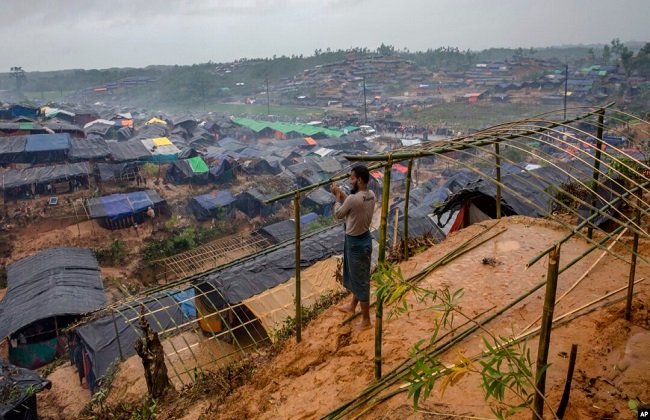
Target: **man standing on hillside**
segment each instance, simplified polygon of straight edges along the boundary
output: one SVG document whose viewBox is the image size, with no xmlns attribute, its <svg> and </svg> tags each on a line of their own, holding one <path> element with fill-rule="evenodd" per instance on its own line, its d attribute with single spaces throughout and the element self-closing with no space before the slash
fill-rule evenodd
<svg viewBox="0 0 650 420">
<path fill-rule="evenodd" d="M 352 168 L 350 175 L 351 195 L 347 196 L 337 185 L 332 184 L 331 191 L 337 201 L 334 208 L 334 215 L 336 219 L 345 220 L 345 234 L 343 272 L 343 284 L 352 294 L 351 303 L 338 309 L 348 313 L 354 313 L 358 302 L 360 304 L 362 317 L 361 328 L 370 327 L 369 306 L 370 282 L 370 271 L 372 248 L 372 242 L 369 230 L 372 220 L 376 199 L 374 193 L 368 190 L 370 175 L 368 169 L 364 166 L 359 165 Z"/>
</svg>

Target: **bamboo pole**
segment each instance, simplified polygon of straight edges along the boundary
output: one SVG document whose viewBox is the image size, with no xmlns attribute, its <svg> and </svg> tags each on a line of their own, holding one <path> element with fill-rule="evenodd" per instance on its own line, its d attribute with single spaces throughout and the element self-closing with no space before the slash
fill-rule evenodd
<svg viewBox="0 0 650 420">
<path fill-rule="evenodd" d="M 600 165 L 603 141 L 604 117 L 606 109 L 602 108 L 598 112 L 598 118 L 596 147 L 594 160 L 591 190 L 591 203 L 595 208 L 596 202 L 596 197 L 598 183 L 600 172 Z M 587 233 L 587 237 L 592 240 L 593 234 L 593 225 L 589 225 Z M 590 217 L 594 214 L 593 208 L 590 211 Z"/>
<path fill-rule="evenodd" d="M 502 194 L 501 179 L 501 164 L 500 147 L 500 143 L 495 143 L 494 146 L 495 150 L 496 172 L 496 218 L 499 219 L 501 218 L 501 198 Z"/>
<path fill-rule="evenodd" d="M 115 317 L 115 314 L 113 310 L 111 310 L 111 315 L 115 332 L 116 336 L 116 340 L 118 345 L 118 350 L 120 357 L 120 361 L 124 361 L 125 360 L 123 355 L 120 337 L 119 338 L 119 333 Z"/>
<path fill-rule="evenodd" d="M 400 208 L 396 207 L 394 213 L 393 233 L 392 244 L 391 249 L 395 249 L 397 245 L 398 239 L 398 227 L 399 209 Z"/>
<path fill-rule="evenodd" d="M 634 231 L 632 250 L 628 283 L 628 287 L 625 312 L 625 319 L 629 321 L 631 319 L 632 301 L 634 283 L 636 268 L 637 256 L 639 241 L 639 234 Z M 638 191 L 637 198 L 637 205 L 636 209 L 635 222 L 637 226 L 641 226 L 641 215 L 642 193 Z"/>
<path fill-rule="evenodd" d="M 409 205 L 411 185 L 411 181 L 413 164 L 414 160 L 410 159 L 409 161 L 406 180 L 405 202 L 404 209 L 404 232 L 403 236 L 404 244 L 404 260 L 408 260 L 409 256 L 409 230 L 408 221 Z"/>
<path fill-rule="evenodd" d="M 566 408 L 567 407 L 570 395 L 572 379 L 577 355 L 577 344 L 572 344 L 571 348 L 568 368 L 567 372 L 567 376 L 564 389 L 558 409 L 556 415 L 559 419 L 563 419 Z"/>
<path fill-rule="evenodd" d="M 377 265 L 380 270 L 384 267 L 386 256 L 386 239 L 387 221 L 390 193 L 390 184 L 392 165 L 392 160 L 388 164 L 384 169 L 382 196 L 382 203 L 379 234 L 378 261 Z M 375 341 L 375 354 L 374 371 L 375 379 L 380 380 L 382 373 L 382 339 L 383 317 L 383 300 L 378 296 L 376 300 Z"/>
<path fill-rule="evenodd" d="M 301 306 L 301 260 L 300 221 L 300 192 L 296 192 L 294 199 L 295 236 L 295 294 L 296 342 L 300 344 L 301 340 L 302 315 Z"/>
<path fill-rule="evenodd" d="M 549 259 L 546 280 L 546 289 L 541 328 L 538 349 L 536 365 L 536 390 L 533 403 L 533 420 L 543 419 L 544 403 L 544 397 L 546 378 L 546 371 L 554 309 L 557 286 L 559 261 L 560 255 L 560 245 L 559 242 L 549 254 Z"/>
</svg>

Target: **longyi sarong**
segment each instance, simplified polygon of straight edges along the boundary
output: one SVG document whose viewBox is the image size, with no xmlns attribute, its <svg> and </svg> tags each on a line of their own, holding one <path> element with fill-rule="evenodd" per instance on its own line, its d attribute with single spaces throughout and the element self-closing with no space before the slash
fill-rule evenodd
<svg viewBox="0 0 650 420">
<path fill-rule="evenodd" d="M 372 247 L 372 239 L 370 233 L 366 233 L 358 236 L 345 235 L 344 248 L 343 277 L 343 284 L 360 302 L 368 302 L 370 291 L 370 274 Z"/>
</svg>

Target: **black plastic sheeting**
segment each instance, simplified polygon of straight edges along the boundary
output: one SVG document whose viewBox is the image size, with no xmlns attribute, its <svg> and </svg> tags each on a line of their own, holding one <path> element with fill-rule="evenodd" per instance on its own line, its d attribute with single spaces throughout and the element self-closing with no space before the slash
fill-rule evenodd
<svg viewBox="0 0 650 420">
<path fill-rule="evenodd" d="M 50 381 L 41 377 L 37 372 L 27 369 L 18 367 L 0 359 L 0 396 L 0 418 L 5 419 L 37 419 L 36 401 L 35 394 L 44 389 L 50 389 L 52 385 Z"/>
<path fill-rule="evenodd" d="M 151 152 L 145 147 L 141 141 L 137 140 L 127 140 L 129 141 L 117 142 L 107 142 L 112 157 L 115 162 L 119 162 L 141 160 L 151 158 Z"/>
<path fill-rule="evenodd" d="M 26 186 L 36 183 L 41 183 L 67 179 L 71 177 L 80 176 L 88 176 L 90 172 L 88 164 L 84 162 L 74 163 L 39 167 L 35 167 L 19 170 L 10 170 L 0 174 L 1 188 L 3 190 L 10 188 Z"/>
<path fill-rule="evenodd" d="M 502 211 L 504 215 L 520 215 L 532 217 L 544 217 L 549 215 L 557 205 L 552 198 L 558 194 L 564 184 L 576 182 L 574 178 L 586 180 L 592 178 L 587 165 L 567 164 L 568 165 L 547 166 L 528 171 L 522 170 L 516 173 L 508 173 L 502 176 Z M 496 183 L 491 179 L 467 176 L 453 186 L 454 191 L 443 204 L 435 208 L 434 212 L 439 220 L 441 215 L 458 210 L 468 201 L 475 201 L 479 209 L 491 217 L 495 217 L 496 205 L 494 201 L 496 194 Z M 613 194 L 600 187 L 598 193 L 608 201 L 613 199 Z M 600 224 L 609 219 L 605 214 L 596 219 L 595 224 Z M 596 204 L 599 208 L 605 205 L 606 201 L 598 199 Z M 589 214 L 589 209 L 579 209 L 583 216 Z"/>
<path fill-rule="evenodd" d="M 159 332 L 179 326 L 189 321 L 181 308 L 181 304 L 172 297 L 173 293 L 169 291 L 139 299 L 117 309 L 112 315 L 105 316 L 80 327 L 76 331 L 86 349 L 92 364 L 92 368 L 96 378 L 100 379 L 104 376 L 111 365 L 120 359 L 120 350 L 123 357 L 127 358 L 135 354 L 134 345 L 141 336 L 141 331 L 138 326 L 141 306 L 145 306 L 146 318 L 153 330 Z"/>
<path fill-rule="evenodd" d="M 293 242 L 289 242 L 271 251 L 257 254 L 202 277 L 193 282 L 197 290 L 207 295 L 199 298 L 210 302 L 205 303 L 205 307 L 221 309 L 224 305 L 223 300 L 232 305 L 237 304 L 248 298 L 273 288 L 280 284 L 285 282 L 295 275 L 295 246 Z M 301 267 L 306 268 L 320 261 L 343 252 L 344 233 L 343 225 L 338 225 L 315 233 L 302 239 L 301 244 Z"/>
<path fill-rule="evenodd" d="M 92 140 L 72 138 L 70 140 L 71 145 L 68 157 L 71 159 L 83 160 L 88 159 L 99 159 L 108 157 L 110 155 L 110 151 L 106 142 L 102 139 Z"/>
<path fill-rule="evenodd" d="M 295 222 L 291 220 L 284 220 L 267 226 L 265 226 L 260 229 L 260 233 L 264 234 L 276 243 L 281 243 L 295 238 Z"/>
<path fill-rule="evenodd" d="M 61 315 L 83 314 L 97 309 L 106 303 L 100 270 L 96 259 L 91 250 L 79 248 L 51 248 L 18 261 L 10 265 L 7 270 L 7 292 L 0 304 L 0 337 L 6 337 L 35 321 Z"/>
<path fill-rule="evenodd" d="M 105 182 L 121 180 L 132 177 L 134 178 L 139 171 L 139 167 L 144 163 L 136 162 L 127 162 L 125 163 L 98 163 L 95 165 L 96 171 L 100 181 Z"/>
</svg>

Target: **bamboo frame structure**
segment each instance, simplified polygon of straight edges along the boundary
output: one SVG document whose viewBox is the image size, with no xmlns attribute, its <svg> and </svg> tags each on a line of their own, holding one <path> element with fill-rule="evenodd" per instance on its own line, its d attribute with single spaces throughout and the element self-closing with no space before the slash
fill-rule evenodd
<svg viewBox="0 0 650 420">
<path fill-rule="evenodd" d="M 596 197 L 595 197 L 597 189 L 600 172 L 601 152 L 602 152 L 603 140 L 604 125 L 605 109 L 600 109 L 598 112 L 598 118 L 596 148 L 593 169 L 593 177 L 591 199 L 592 205 L 595 205 Z M 587 235 L 590 240 L 593 236 L 593 226 L 589 226 Z M 590 215 L 592 215 L 594 211 L 590 211 Z"/>
<path fill-rule="evenodd" d="M 634 231 L 632 250 L 628 283 L 628 291 L 626 301 L 625 313 L 624 315 L 625 319 L 629 321 L 631 319 L 632 305 L 632 300 L 634 287 L 634 283 L 636 271 L 637 260 L 639 241 L 639 234 Z M 635 213 L 635 221 L 638 226 L 641 226 L 641 213 L 640 209 L 642 202 L 642 197 L 639 193 L 637 196 L 637 207 Z"/>
<path fill-rule="evenodd" d="M 302 316 L 301 283 L 301 255 L 300 238 L 301 234 L 300 215 L 300 192 L 296 192 L 294 199 L 294 219 L 295 241 L 295 306 L 296 342 L 300 343 L 302 339 Z"/>
<path fill-rule="evenodd" d="M 412 171 L 414 159 L 410 159 L 409 161 L 406 178 L 405 204 L 404 205 L 404 232 L 403 236 L 404 248 L 404 259 L 407 261 L 409 258 L 409 226 L 408 222 L 409 208 L 410 195 L 412 179 Z"/>
</svg>

